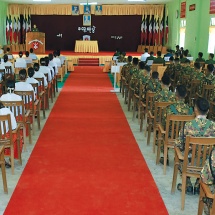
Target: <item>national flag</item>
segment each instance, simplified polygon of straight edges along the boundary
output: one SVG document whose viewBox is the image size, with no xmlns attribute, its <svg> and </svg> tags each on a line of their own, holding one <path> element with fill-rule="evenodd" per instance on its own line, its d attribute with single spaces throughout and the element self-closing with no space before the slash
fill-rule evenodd
<svg viewBox="0 0 215 215">
<path fill-rule="evenodd" d="M 28 16 L 28 27 L 27 32 L 30 32 L 31 30 L 31 17 L 29 13 Z"/>
<path fill-rule="evenodd" d="M 13 37 L 14 43 L 17 43 L 17 20 L 15 16 L 14 15 L 13 26 Z"/>
<path fill-rule="evenodd" d="M 148 18 L 146 14 L 145 23 L 145 33 L 144 37 L 145 41 L 144 40 L 145 44 L 146 44 L 148 32 Z"/>
<path fill-rule="evenodd" d="M 21 28 L 20 17 L 18 17 L 17 24 L 17 32 L 18 40 L 18 44 L 22 43 L 21 42 L 20 39 L 21 41 Z"/>
<path fill-rule="evenodd" d="M 156 32 L 155 45 L 158 45 L 159 43 L 159 18 L 157 14 L 156 28 Z"/>
<path fill-rule="evenodd" d="M 165 42 L 168 43 L 168 36 L 169 32 L 168 21 L 168 9 L 167 11 L 166 20 L 165 33 Z"/>
<path fill-rule="evenodd" d="M 26 29 L 26 18 L 25 11 L 23 17 L 22 30 L 22 36 L 23 40 L 22 43 L 25 43 L 25 39 Z"/>
<path fill-rule="evenodd" d="M 156 31 L 156 21 L 157 23 L 156 19 L 156 15 L 154 15 L 153 29 L 153 40 L 152 38 L 153 42 L 152 41 L 153 45 L 155 45 Z"/>
<path fill-rule="evenodd" d="M 9 28 L 10 30 L 9 23 L 9 17 L 7 14 L 6 21 L 6 37 L 7 45 L 9 42 Z"/>
<path fill-rule="evenodd" d="M 142 16 L 141 29 L 141 45 L 143 43 L 145 35 L 145 15 Z"/>
<path fill-rule="evenodd" d="M 164 22 L 163 24 L 164 21 L 162 17 L 160 24 L 160 32 L 159 45 L 163 45 L 164 29 Z"/>
<path fill-rule="evenodd" d="M 12 30 L 13 32 L 12 25 L 12 19 L 10 14 L 9 17 L 9 40 L 11 45 L 13 41 L 13 33 Z"/>
<path fill-rule="evenodd" d="M 149 35 L 148 44 L 151 45 L 152 36 L 153 24 L 152 15 L 150 15 L 149 26 Z"/>
</svg>

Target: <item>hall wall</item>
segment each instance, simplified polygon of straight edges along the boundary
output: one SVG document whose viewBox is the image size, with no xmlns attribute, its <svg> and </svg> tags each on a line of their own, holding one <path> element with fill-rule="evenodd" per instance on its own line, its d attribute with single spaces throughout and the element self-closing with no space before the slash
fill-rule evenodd
<svg viewBox="0 0 215 215">
<path fill-rule="evenodd" d="M 197 57 L 199 51 L 203 52 L 205 58 L 208 58 L 208 52 L 207 54 L 208 46 L 209 29 L 210 23 L 210 18 L 215 15 L 210 15 L 209 12 L 210 4 L 210 0 L 174 0 L 174 2 L 167 3 L 168 10 L 169 14 L 169 30 L 170 32 L 168 46 L 175 50 L 175 45 L 179 44 L 180 23 L 180 8 L 181 2 L 186 2 L 186 30 L 185 45 L 185 49 L 189 49 L 192 56 Z M 197 5 L 195 11 L 189 11 L 189 6 L 193 4 Z M 179 17 L 176 19 L 176 13 L 177 9 L 179 12 Z"/>
<path fill-rule="evenodd" d="M 4 2 L 1 2 L 0 0 L 0 27 L 1 25 L 0 30 L 0 44 L 2 47 L 5 43 L 6 45 L 6 38 L 5 34 L 6 30 L 6 23 L 5 25 L 6 21 L 7 9 L 8 4 Z"/>
</svg>

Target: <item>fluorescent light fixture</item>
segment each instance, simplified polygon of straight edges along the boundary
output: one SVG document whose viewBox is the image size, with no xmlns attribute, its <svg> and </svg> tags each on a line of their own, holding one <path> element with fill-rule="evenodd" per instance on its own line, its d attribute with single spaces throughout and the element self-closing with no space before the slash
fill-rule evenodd
<svg viewBox="0 0 215 215">
<path fill-rule="evenodd" d="M 88 3 L 86 2 L 82 2 L 84 3 L 80 3 L 80 5 L 97 5 L 97 2 L 92 2 Z"/>
<path fill-rule="evenodd" d="M 51 2 L 51 0 L 34 0 L 32 1 L 39 2 Z"/>
</svg>

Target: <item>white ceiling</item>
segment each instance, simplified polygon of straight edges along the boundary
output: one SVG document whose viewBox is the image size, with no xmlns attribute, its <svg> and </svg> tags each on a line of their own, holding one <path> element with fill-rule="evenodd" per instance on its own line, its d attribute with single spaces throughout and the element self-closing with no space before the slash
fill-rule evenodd
<svg viewBox="0 0 215 215">
<path fill-rule="evenodd" d="M 169 2 L 175 0 L 146 0 L 146 2 L 140 2 L 136 1 L 132 2 L 128 2 L 127 0 L 88 0 L 88 3 L 93 2 L 97 2 L 99 4 L 160 4 Z M 28 4 L 78 4 L 83 2 L 87 2 L 87 0 L 53 0 L 50 2 L 33 2 L 33 0 L 0 0 L 2 1 L 10 3 Z"/>
</svg>

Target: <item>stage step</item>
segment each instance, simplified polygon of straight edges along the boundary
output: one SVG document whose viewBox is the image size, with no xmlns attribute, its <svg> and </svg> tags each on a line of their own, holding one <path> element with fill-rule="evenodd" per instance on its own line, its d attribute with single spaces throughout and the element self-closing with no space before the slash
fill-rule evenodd
<svg viewBox="0 0 215 215">
<path fill-rule="evenodd" d="M 99 66 L 99 58 L 79 58 L 78 61 L 78 66 Z"/>
</svg>

